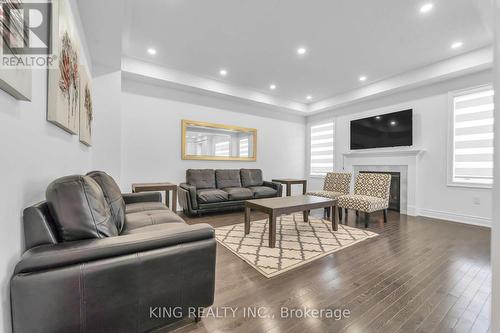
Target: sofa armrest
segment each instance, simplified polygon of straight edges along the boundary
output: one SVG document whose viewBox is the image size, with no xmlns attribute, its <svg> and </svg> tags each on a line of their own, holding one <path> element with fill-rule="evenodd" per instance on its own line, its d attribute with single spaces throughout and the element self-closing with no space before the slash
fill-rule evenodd
<svg viewBox="0 0 500 333">
<path fill-rule="evenodd" d="M 263 186 L 266 186 L 275 189 L 278 193 L 277 192 L 277 197 L 281 197 L 282 195 L 282 189 L 283 187 L 281 183 L 265 181 L 263 182 Z"/>
<path fill-rule="evenodd" d="M 181 183 L 179 186 L 183 189 L 187 191 L 188 193 L 189 200 L 193 209 L 197 209 L 198 207 L 197 197 L 196 188 L 195 186 L 190 185 L 186 183 Z"/>
<path fill-rule="evenodd" d="M 23 254 L 21 261 L 17 264 L 14 274 L 26 273 L 56 268 L 102 259 L 128 255 L 146 251 L 214 238 L 214 229 L 208 224 L 181 225 L 179 228 L 161 232 L 147 232 L 106 238 L 67 242 L 50 245 L 44 245 L 33 248 Z"/>
<path fill-rule="evenodd" d="M 148 202 L 162 202 L 162 196 L 160 192 L 141 192 L 139 193 L 132 193 L 122 194 L 125 204 L 141 203 Z"/>
</svg>

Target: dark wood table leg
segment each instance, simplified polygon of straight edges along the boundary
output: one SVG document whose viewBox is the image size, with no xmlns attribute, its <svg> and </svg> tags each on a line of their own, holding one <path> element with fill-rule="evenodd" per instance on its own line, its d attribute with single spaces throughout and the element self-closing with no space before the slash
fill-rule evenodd
<svg viewBox="0 0 500 333">
<path fill-rule="evenodd" d="M 301 185 L 303 185 L 303 195 L 306 195 L 307 191 L 307 182 L 305 182 Z"/>
<path fill-rule="evenodd" d="M 303 216 L 304 222 L 309 222 L 309 212 L 310 211 L 306 210 L 303 212 Z"/>
<path fill-rule="evenodd" d="M 275 212 L 272 212 L 269 217 L 269 247 L 271 248 L 275 248 L 276 240 L 276 219 L 277 217 Z"/>
<path fill-rule="evenodd" d="M 249 207 L 245 207 L 245 235 L 250 233 L 250 217 L 251 209 Z"/>
<path fill-rule="evenodd" d="M 331 207 L 331 218 L 333 231 L 338 231 L 339 218 L 336 212 L 337 207 L 335 205 Z"/>
<path fill-rule="evenodd" d="M 165 192 L 165 203 L 167 207 L 171 208 L 170 201 L 170 192 L 171 191 L 167 190 Z"/>
<path fill-rule="evenodd" d="M 177 188 L 174 188 L 172 192 L 173 192 L 172 199 L 172 210 L 175 212 L 173 213 L 177 213 Z"/>
<path fill-rule="evenodd" d="M 289 196 L 291 196 L 291 184 L 287 184 L 286 187 L 287 187 L 286 191 L 286 195 Z"/>
</svg>

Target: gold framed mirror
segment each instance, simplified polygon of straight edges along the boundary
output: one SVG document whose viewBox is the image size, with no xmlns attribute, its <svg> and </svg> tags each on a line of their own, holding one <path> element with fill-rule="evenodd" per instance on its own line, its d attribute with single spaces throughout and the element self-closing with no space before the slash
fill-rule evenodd
<svg viewBox="0 0 500 333">
<path fill-rule="evenodd" d="M 257 129 L 250 128 L 189 120 L 182 120 L 182 160 L 206 160 L 239 161 L 256 161 L 257 157 Z"/>
</svg>

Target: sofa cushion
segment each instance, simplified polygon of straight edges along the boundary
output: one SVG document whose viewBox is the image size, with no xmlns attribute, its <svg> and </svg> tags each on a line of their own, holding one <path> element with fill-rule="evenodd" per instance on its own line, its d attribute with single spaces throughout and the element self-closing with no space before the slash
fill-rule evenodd
<svg viewBox="0 0 500 333">
<path fill-rule="evenodd" d="M 269 187 L 263 186 L 251 186 L 253 187 L 249 187 L 249 188 L 253 193 L 254 198 L 263 198 L 274 197 L 277 195 L 277 191 L 274 189 Z"/>
<path fill-rule="evenodd" d="M 163 203 L 159 202 L 137 202 L 139 203 L 134 203 L 126 205 L 126 213 L 132 213 L 151 210 L 168 210 L 168 208 Z"/>
<path fill-rule="evenodd" d="M 241 200 L 252 199 L 253 197 L 253 193 L 250 189 L 246 188 L 238 187 L 233 187 L 231 188 L 224 188 L 223 191 L 227 192 L 229 197 L 229 200 Z"/>
<path fill-rule="evenodd" d="M 166 209 L 161 209 L 159 210 L 153 210 L 143 211 L 132 213 L 126 214 L 126 220 L 123 232 L 121 233 L 129 233 L 130 230 L 146 226 L 158 224 L 169 223 L 185 223 L 179 216 L 170 210 Z"/>
<path fill-rule="evenodd" d="M 197 190 L 197 198 L 199 203 L 210 203 L 221 202 L 229 200 L 229 198 L 228 193 L 222 190 L 218 189 L 200 189 L 202 190 Z"/>
<path fill-rule="evenodd" d="M 242 185 L 244 187 L 259 186 L 263 186 L 263 181 L 262 170 L 258 169 L 242 169 L 240 170 Z"/>
<path fill-rule="evenodd" d="M 87 174 L 89 176 L 97 182 L 101 188 L 104 194 L 105 199 L 110 208 L 111 213 L 113 220 L 116 225 L 119 233 L 123 229 L 123 225 L 125 220 L 125 202 L 122 196 L 121 191 L 119 187 L 111 176 L 104 172 L 100 171 L 93 171 Z"/>
<path fill-rule="evenodd" d="M 52 182 L 48 187 L 46 191 L 46 196 L 50 211 L 52 215 L 61 240 L 66 241 L 70 241 L 117 236 L 119 233 L 101 188 L 91 177 L 78 175 L 60 178 Z"/>
<path fill-rule="evenodd" d="M 121 234 L 123 235 L 136 234 L 150 232 L 159 232 L 172 231 L 176 229 L 184 228 L 186 227 L 186 223 L 174 222 L 169 222 L 171 223 L 167 223 L 151 225 L 141 227 L 132 229 L 127 229 Z"/>
<path fill-rule="evenodd" d="M 194 186 L 198 189 L 207 189 L 216 188 L 215 173 L 214 169 L 188 169 L 186 172 L 186 180 L 188 184 Z"/>
<path fill-rule="evenodd" d="M 215 170 L 215 173 L 217 188 L 221 189 L 228 188 L 241 187 L 241 185 L 240 170 Z"/>
</svg>

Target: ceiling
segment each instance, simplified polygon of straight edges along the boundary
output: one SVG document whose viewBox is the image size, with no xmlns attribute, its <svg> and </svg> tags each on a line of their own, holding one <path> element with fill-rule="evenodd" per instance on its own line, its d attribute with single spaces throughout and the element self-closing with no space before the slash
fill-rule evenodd
<svg viewBox="0 0 500 333">
<path fill-rule="evenodd" d="M 144 60 L 172 69 L 248 88 L 302 103 L 315 102 L 403 72 L 417 68 L 491 44 L 492 34 L 485 28 L 477 2 L 469 0 L 380 0 L 376 1 L 358 0 L 258 0 L 246 1 L 224 0 L 151 0 L 145 1 L 127 0 L 124 26 L 123 55 L 129 57 Z M 418 10 L 426 1 L 434 4 L 434 9 L 424 15 Z M 451 49 L 450 44 L 459 40 L 465 44 L 458 50 Z M 307 53 L 301 57 L 295 52 L 300 47 L 307 47 Z M 155 56 L 148 55 L 147 49 L 152 47 L 158 51 Z M 226 78 L 218 75 L 222 67 L 228 71 Z M 364 83 L 358 82 L 361 75 L 368 77 Z M 273 92 L 268 88 L 273 83 L 278 87 Z M 311 94 L 311 101 L 305 98 Z"/>
<path fill-rule="evenodd" d="M 207 81 L 219 86 L 213 92 L 301 111 L 321 108 L 323 103 L 344 95 L 373 86 L 383 87 L 386 81 L 399 75 L 428 67 L 447 59 L 454 59 L 492 44 L 492 32 L 489 28 L 490 0 L 254 0 L 250 1 L 236 0 L 87 0 L 78 2 L 92 57 L 97 62 L 110 57 L 117 58 L 117 43 L 111 43 L 113 50 L 108 52 L 106 40 L 111 40 L 119 29 L 121 36 L 120 62 L 123 71 L 126 58 L 132 60 L 136 69 L 142 63 L 149 74 L 161 72 L 162 80 L 181 86 L 207 90 Z M 433 3 L 433 9 L 425 14 L 420 13 L 420 8 L 427 3 Z M 449 47 L 456 41 L 462 41 L 464 45 L 456 50 Z M 307 53 L 301 56 L 297 54 L 298 47 L 306 47 Z M 156 55 L 148 55 L 147 48 L 155 48 Z M 223 68 L 228 71 L 224 78 L 218 72 Z M 366 82 L 359 82 L 360 76 L 366 76 Z M 271 84 L 277 85 L 275 90 L 268 89 Z M 469 58 L 461 63 L 469 63 Z"/>
</svg>

